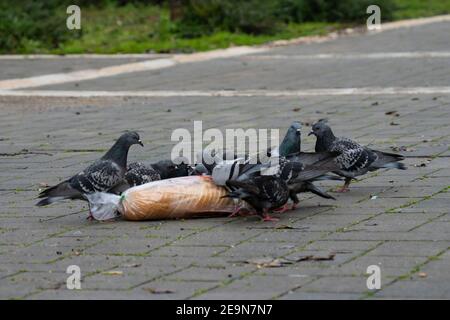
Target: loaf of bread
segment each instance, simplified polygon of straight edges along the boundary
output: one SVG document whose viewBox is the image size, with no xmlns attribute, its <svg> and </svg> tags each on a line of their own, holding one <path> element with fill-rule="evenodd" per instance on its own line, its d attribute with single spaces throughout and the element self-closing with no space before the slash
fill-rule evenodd
<svg viewBox="0 0 450 320">
<path fill-rule="evenodd" d="M 234 211 L 236 205 L 232 199 L 224 197 L 227 193 L 226 188 L 215 185 L 210 176 L 188 176 L 176 178 L 156 181 L 128 189 L 122 195 L 118 206 L 118 210 L 122 217 L 128 220 L 153 220 L 197 217 L 228 214 Z"/>
</svg>

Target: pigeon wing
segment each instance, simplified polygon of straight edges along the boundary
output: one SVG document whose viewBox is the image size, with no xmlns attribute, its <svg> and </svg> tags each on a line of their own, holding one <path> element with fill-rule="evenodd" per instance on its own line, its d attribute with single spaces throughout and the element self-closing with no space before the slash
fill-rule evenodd
<svg viewBox="0 0 450 320">
<path fill-rule="evenodd" d="M 369 149 L 365 148 L 359 144 L 349 139 L 344 138 L 340 138 L 335 141 L 332 146 L 331 151 L 334 151 L 342 153 L 336 158 L 336 163 L 340 165 L 341 169 L 350 172 L 357 172 L 365 170 L 369 167 L 371 163 L 375 161 L 378 156 Z"/>
<path fill-rule="evenodd" d="M 139 162 L 129 163 L 127 170 L 125 174 L 125 179 L 131 187 L 144 184 L 152 181 L 161 180 L 161 177 L 159 173 L 151 167 Z"/>
<path fill-rule="evenodd" d="M 105 192 L 112 188 L 122 181 L 124 176 L 124 170 L 113 161 L 100 159 L 95 162 L 69 180 L 70 186 L 84 194 L 87 194 L 95 192 Z"/>
</svg>

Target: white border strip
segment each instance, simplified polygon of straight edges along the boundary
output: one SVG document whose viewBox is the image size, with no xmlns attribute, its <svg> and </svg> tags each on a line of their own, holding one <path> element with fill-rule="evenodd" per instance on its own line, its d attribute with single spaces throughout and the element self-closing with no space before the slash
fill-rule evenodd
<svg viewBox="0 0 450 320">
<path fill-rule="evenodd" d="M 381 29 L 380 31 L 384 31 L 396 29 L 400 28 L 420 26 L 433 23 L 444 22 L 449 22 L 450 20 L 450 14 L 446 14 L 448 15 L 441 15 L 423 18 L 411 19 L 396 21 L 392 22 L 384 23 L 381 24 Z M 380 32 L 376 30 L 373 31 L 370 31 L 374 33 Z"/>
<path fill-rule="evenodd" d="M 55 54 L 30 54 L 18 55 L 10 54 L 0 55 L 0 60 L 20 60 L 51 59 L 108 59 L 158 59 L 168 57 L 170 57 L 174 54 L 154 53 L 153 54 L 147 53 L 139 54 L 135 53 L 131 54 L 122 54 L 62 54 L 61 55 Z"/>
<path fill-rule="evenodd" d="M 333 96 L 356 95 L 413 95 L 436 94 L 450 94 L 450 87 L 389 87 L 385 88 L 371 87 L 364 87 L 362 88 L 345 88 L 290 90 L 211 90 L 165 91 L 74 91 L 52 90 L 0 90 L 0 96 L 40 97 L 72 97 L 81 98 L 104 97 L 153 97 L 157 98 L 178 97 L 293 97 L 316 96 Z"/>
<path fill-rule="evenodd" d="M 36 87 L 88 80 L 130 73 L 147 71 L 171 67 L 177 64 L 205 61 L 222 58 L 236 57 L 244 55 L 266 52 L 269 48 L 249 47 L 242 47 L 237 47 L 220 50 L 216 50 L 188 55 L 176 55 L 171 58 L 159 59 L 130 63 L 106 67 L 98 69 L 90 69 L 64 73 L 51 74 L 26 78 L 4 80 L 0 81 L 0 90 L 10 90 Z"/>
<path fill-rule="evenodd" d="M 399 58 L 403 59 L 408 58 L 450 58 L 450 51 L 436 51 L 434 52 L 390 52 L 368 53 L 360 53 L 338 54 L 324 54 L 302 55 L 261 55 L 249 56 L 243 57 L 243 59 L 250 60 L 302 60 L 325 59 L 349 59 L 347 60 L 356 59 L 382 59 Z"/>
</svg>

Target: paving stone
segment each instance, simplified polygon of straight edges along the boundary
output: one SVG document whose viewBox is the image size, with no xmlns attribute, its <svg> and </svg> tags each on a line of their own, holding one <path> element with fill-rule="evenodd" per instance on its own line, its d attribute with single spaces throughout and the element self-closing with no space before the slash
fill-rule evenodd
<svg viewBox="0 0 450 320">
<path fill-rule="evenodd" d="M 303 286 L 295 291 L 304 292 L 322 292 L 351 293 L 355 293 L 362 294 L 368 291 L 366 284 L 366 278 L 360 277 L 345 277 L 323 277 Z"/>
<path fill-rule="evenodd" d="M 450 280 L 431 281 L 429 280 L 418 280 L 414 281 L 407 280 L 403 281 L 399 281 L 385 288 L 375 294 L 375 297 L 403 298 L 416 299 L 420 297 L 426 297 L 429 299 L 442 299 L 448 296 L 450 289 Z"/>
<path fill-rule="evenodd" d="M 369 253 L 373 255 L 402 256 L 433 256 L 444 250 L 449 247 L 450 241 L 431 241 L 427 242 L 421 241 L 399 241 L 395 242 L 391 241 L 392 242 L 386 242 Z"/>
<path fill-rule="evenodd" d="M 285 293 L 286 292 L 298 287 L 312 280 L 309 278 L 284 278 L 269 276 L 250 276 L 242 279 L 233 281 L 233 282 L 225 287 L 221 287 L 211 290 L 204 294 L 199 296 L 199 298 L 210 299 L 218 299 L 225 292 L 229 292 L 231 291 L 237 293 L 229 297 L 232 299 L 252 299 L 253 296 L 256 299 L 268 299 L 276 297 Z"/>
</svg>

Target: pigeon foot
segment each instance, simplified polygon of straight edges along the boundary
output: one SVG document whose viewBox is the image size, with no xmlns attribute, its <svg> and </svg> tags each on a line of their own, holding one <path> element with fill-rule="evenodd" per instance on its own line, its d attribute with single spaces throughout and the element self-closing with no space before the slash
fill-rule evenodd
<svg viewBox="0 0 450 320">
<path fill-rule="evenodd" d="M 335 192 L 340 193 L 345 193 L 350 191 L 351 190 L 347 187 L 340 187 L 342 188 L 338 188 Z"/>
<path fill-rule="evenodd" d="M 285 204 L 285 205 L 279 208 L 274 209 L 273 211 L 277 213 L 283 213 L 290 210 L 291 208 L 287 205 L 289 204 Z"/>
<path fill-rule="evenodd" d="M 274 222 L 279 221 L 279 219 L 271 216 L 269 214 L 265 214 L 262 218 L 262 221 L 265 222 L 270 222 L 270 221 Z"/>
</svg>

